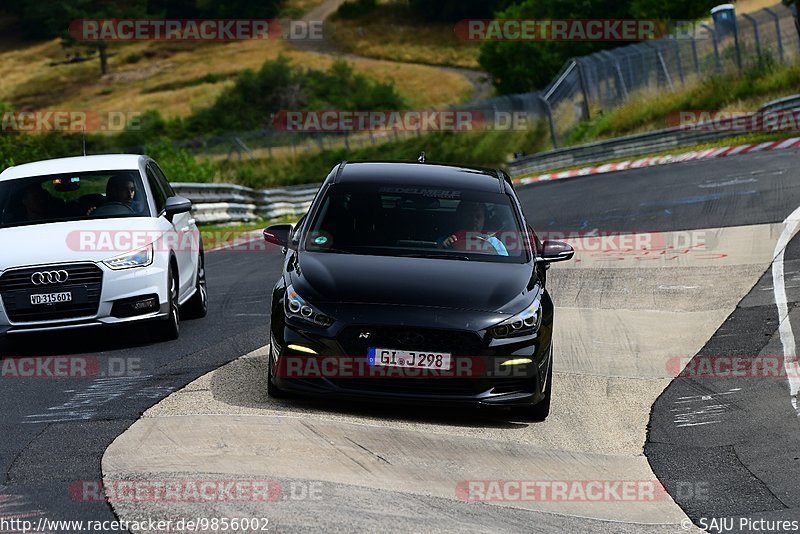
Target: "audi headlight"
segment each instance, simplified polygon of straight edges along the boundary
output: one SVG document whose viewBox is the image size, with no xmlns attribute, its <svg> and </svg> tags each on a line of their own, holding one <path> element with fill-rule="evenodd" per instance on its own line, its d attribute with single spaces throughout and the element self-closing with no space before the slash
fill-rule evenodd
<svg viewBox="0 0 800 534">
<path fill-rule="evenodd" d="M 539 328 L 542 321 L 542 309 L 540 300 L 537 298 L 528 308 L 508 319 L 496 325 L 490 329 L 491 334 L 496 338 L 506 338 L 534 334 Z"/>
<path fill-rule="evenodd" d="M 139 267 L 149 266 L 153 261 L 153 245 L 151 244 L 146 247 L 117 256 L 103 261 L 105 265 L 114 270 L 118 270 Z"/>
<path fill-rule="evenodd" d="M 318 311 L 300 296 L 294 289 L 292 285 L 289 285 L 286 290 L 285 309 L 286 316 L 295 319 L 325 328 L 333 324 L 334 319 Z"/>
</svg>

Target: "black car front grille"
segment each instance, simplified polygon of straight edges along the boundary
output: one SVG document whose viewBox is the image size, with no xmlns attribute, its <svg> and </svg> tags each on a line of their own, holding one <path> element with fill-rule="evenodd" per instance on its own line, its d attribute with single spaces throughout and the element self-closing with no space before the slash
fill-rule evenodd
<svg viewBox="0 0 800 534">
<path fill-rule="evenodd" d="M 387 326 L 355 326 L 346 328 L 336 337 L 346 355 L 357 358 L 366 357 L 369 348 L 381 348 L 451 353 L 453 357 L 478 357 L 483 349 L 483 343 L 479 335 L 473 332 Z M 377 378 L 339 378 L 332 381 L 339 387 L 346 390 L 365 392 L 389 392 L 397 394 L 421 395 L 463 396 L 479 394 L 491 388 L 491 384 L 484 379 L 454 376 L 438 376 L 419 378 L 389 376 Z"/>
<path fill-rule="evenodd" d="M 479 356 L 483 348 L 483 343 L 479 335 L 473 332 L 404 327 L 383 326 L 346 327 L 337 338 L 347 356 L 366 356 L 369 348 L 373 347 L 434 352 L 448 352 L 455 356 Z"/>
<path fill-rule="evenodd" d="M 75 318 L 95 315 L 98 310 L 102 285 L 103 271 L 93 263 L 40 266 L 6 271 L 0 278 L 0 295 L 9 320 L 16 322 L 28 322 Z M 33 306 L 28 304 L 31 293 L 52 293 L 72 291 L 74 300 L 70 302 Z M 30 279 L 35 272 L 62 270 L 68 272 L 68 279 L 63 283 L 36 285 Z"/>
</svg>

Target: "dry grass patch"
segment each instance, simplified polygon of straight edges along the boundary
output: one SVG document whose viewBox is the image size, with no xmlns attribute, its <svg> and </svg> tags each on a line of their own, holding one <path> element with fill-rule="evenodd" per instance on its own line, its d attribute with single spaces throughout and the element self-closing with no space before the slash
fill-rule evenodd
<svg viewBox="0 0 800 534">
<path fill-rule="evenodd" d="M 426 23 L 411 13 L 407 4 L 403 2 L 390 1 L 380 3 L 374 12 L 368 15 L 354 19 L 345 19 L 335 16 L 329 20 L 329 34 L 333 42 L 344 51 L 363 56 L 402 62 L 453 66 L 478 69 L 479 43 L 461 40 L 454 35 L 453 24 Z"/>
<path fill-rule="evenodd" d="M 183 117 L 212 103 L 218 94 L 232 83 L 230 79 L 217 82 L 196 84 L 191 82 L 211 73 L 239 72 L 247 68 L 257 70 L 266 60 L 272 60 L 283 54 L 296 64 L 311 69 L 328 69 L 336 59 L 330 56 L 297 50 L 282 41 L 249 41 L 226 43 L 136 43 L 112 46 L 109 60 L 110 74 L 100 78 L 98 59 L 92 59 L 83 63 L 49 66 L 52 61 L 63 61 L 65 53 L 57 39 L 0 52 L 0 63 L 4 68 L 4 76 L 0 78 L 0 101 L 8 101 L 15 107 L 109 111 L 158 109 L 165 117 Z M 397 90 L 412 107 L 441 107 L 461 102 L 470 95 L 471 85 L 465 77 L 455 73 L 443 73 L 435 68 L 417 65 L 400 65 L 390 62 L 367 59 L 352 60 L 355 71 L 382 81 L 391 80 L 395 82 Z M 186 86 L 167 91 L 147 92 L 148 88 L 169 84 L 180 85 L 184 81 Z"/>
</svg>

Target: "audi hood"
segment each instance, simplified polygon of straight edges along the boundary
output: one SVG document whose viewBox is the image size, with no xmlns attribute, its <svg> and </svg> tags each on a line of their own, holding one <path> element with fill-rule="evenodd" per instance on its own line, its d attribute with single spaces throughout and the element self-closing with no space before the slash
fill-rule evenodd
<svg viewBox="0 0 800 534">
<path fill-rule="evenodd" d="M 171 224 L 163 218 L 136 217 L 119 219 L 98 219 L 40 224 L 0 228 L 0 249 L 3 253 L 0 257 L 0 271 L 16 267 L 83 261 L 99 262 L 142 247 L 154 242 L 163 243 L 164 233 L 171 228 Z M 187 234 L 185 242 L 173 243 L 174 247 L 183 246 L 195 246 Z"/>
</svg>

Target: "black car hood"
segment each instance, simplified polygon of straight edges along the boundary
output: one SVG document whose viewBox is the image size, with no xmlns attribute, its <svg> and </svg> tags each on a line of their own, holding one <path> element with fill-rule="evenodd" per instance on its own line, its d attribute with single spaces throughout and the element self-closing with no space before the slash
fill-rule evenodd
<svg viewBox="0 0 800 534">
<path fill-rule="evenodd" d="M 305 252 L 300 254 L 296 269 L 290 271 L 290 281 L 301 296 L 313 303 L 365 303 L 436 307 L 509 313 L 520 312 L 519 302 L 526 300 L 527 288 L 532 276 L 532 265 L 458 260 L 355 255 L 331 253 L 313 253 Z"/>
</svg>

